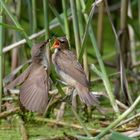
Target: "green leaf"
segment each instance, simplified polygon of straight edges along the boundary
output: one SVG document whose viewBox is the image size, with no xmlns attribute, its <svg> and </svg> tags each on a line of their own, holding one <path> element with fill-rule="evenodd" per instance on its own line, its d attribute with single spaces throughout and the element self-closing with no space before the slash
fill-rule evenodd
<svg viewBox="0 0 140 140">
<path fill-rule="evenodd" d="M 109 139 L 110 140 L 138 140 L 135 138 L 131 138 L 124 135 L 118 132 L 113 132 Z"/>
<path fill-rule="evenodd" d="M 139 30 L 140 32 L 139 27 L 139 22 L 138 24 L 137 20 L 131 19 L 133 18 L 128 17 L 128 22 L 132 27 L 135 33 L 135 35 L 138 39 L 139 41 L 140 39 L 140 33 Z"/>
<path fill-rule="evenodd" d="M 88 13 L 90 10 L 92 6 L 93 2 L 92 0 L 87 0 L 85 10 L 84 8 L 84 12 Z"/>
<path fill-rule="evenodd" d="M 12 29 L 18 31 L 23 31 L 23 29 L 21 28 L 17 28 L 16 26 L 10 25 L 4 23 L 0 23 L 0 26 L 4 26 L 3 27 Z"/>
<path fill-rule="evenodd" d="M 61 16 L 60 15 L 54 7 L 50 4 L 49 5 L 49 6 L 52 11 L 58 20 L 58 22 L 59 22 L 61 27 L 64 33 L 64 23 Z"/>
</svg>

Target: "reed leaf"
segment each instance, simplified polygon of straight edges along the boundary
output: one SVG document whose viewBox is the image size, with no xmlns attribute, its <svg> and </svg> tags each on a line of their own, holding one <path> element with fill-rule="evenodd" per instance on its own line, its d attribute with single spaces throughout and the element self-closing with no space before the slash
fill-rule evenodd
<svg viewBox="0 0 140 140">
<path fill-rule="evenodd" d="M 33 33 L 35 33 L 37 30 L 37 21 L 36 8 L 36 0 L 32 0 L 32 18 L 33 16 L 32 20 L 33 19 L 32 32 Z"/>
<path fill-rule="evenodd" d="M 4 27 L 0 26 L 0 112 L 1 112 L 2 98 L 2 91 L 3 83 L 2 85 L 3 72 L 1 71 L 3 71 L 2 67 L 3 63 L 3 56 L 2 58 L 3 54 L 2 52 L 3 44 L 3 28 Z M 3 23 L 3 10 L 1 4 L 0 7 L 0 23 Z"/>
<path fill-rule="evenodd" d="M 68 18 L 67 5 L 66 4 L 67 0 L 62 0 L 62 4 L 64 16 L 64 21 L 65 33 L 68 40 L 69 42 L 70 40 L 70 33 L 69 29 Z M 70 43 L 69 44 L 70 46 Z"/>
<path fill-rule="evenodd" d="M 73 23 L 74 36 L 75 40 L 76 49 L 77 59 L 79 57 L 81 44 L 80 37 L 79 28 L 78 23 L 78 19 L 76 5 L 76 1 L 74 0 L 70 0 L 71 9 L 72 15 L 73 21 L 72 19 Z"/>
<path fill-rule="evenodd" d="M 115 98 L 113 94 L 112 90 L 107 74 L 104 64 L 102 60 L 101 54 L 100 53 L 98 49 L 96 41 L 95 36 L 90 23 L 89 20 L 90 22 L 91 17 L 90 17 L 88 18 L 87 14 L 84 14 L 85 20 L 87 24 L 86 27 L 84 35 L 86 36 L 87 29 L 89 30 L 89 34 L 91 39 L 92 45 L 95 51 L 97 59 L 99 63 L 100 68 L 102 73 L 102 77 L 101 77 L 103 81 L 105 87 L 110 100 L 110 102 L 113 108 L 116 113 L 116 115 L 119 115 L 119 110 L 117 105 L 115 101 Z M 83 0 L 82 5 L 83 10 L 85 8 L 85 4 Z M 90 15 L 91 16 L 93 15 L 93 11 L 94 11 L 94 8 L 91 9 L 93 10 Z M 83 37 L 83 42 L 82 42 L 84 45 L 84 40 L 85 40 Z"/>
<path fill-rule="evenodd" d="M 49 5 L 49 6 L 55 16 L 58 20 L 58 21 L 60 24 L 60 26 L 63 32 L 65 32 L 64 29 L 64 23 L 61 16 L 60 15 L 54 7 L 50 4 Z"/>
<path fill-rule="evenodd" d="M 24 36 L 26 40 L 30 48 L 31 46 L 32 48 L 32 43 L 31 42 L 28 38 L 28 36 L 22 27 L 19 23 L 18 21 L 11 13 L 3 0 L 0 0 L 1 5 L 3 9 L 11 19 L 13 21 L 17 28 L 21 29 L 22 30 L 21 34 L 22 32 L 23 38 Z"/>
<path fill-rule="evenodd" d="M 23 29 L 19 28 L 18 28 L 15 26 L 3 23 L 0 23 L 0 26 L 4 26 L 2 27 L 7 28 L 18 31 L 19 33 L 19 31 L 23 31 Z"/>
</svg>

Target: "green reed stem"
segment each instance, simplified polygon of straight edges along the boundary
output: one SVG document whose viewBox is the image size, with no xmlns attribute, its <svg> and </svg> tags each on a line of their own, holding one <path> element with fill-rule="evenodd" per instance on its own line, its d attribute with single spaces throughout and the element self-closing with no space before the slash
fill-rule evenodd
<svg viewBox="0 0 140 140">
<path fill-rule="evenodd" d="M 32 33 L 35 33 L 37 29 L 37 22 L 36 9 L 36 0 L 32 0 L 32 16 L 33 22 L 32 29 Z"/>
<path fill-rule="evenodd" d="M 47 0 L 43 0 L 43 4 L 44 16 L 44 20 L 45 34 L 45 39 L 48 39 L 49 37 L 49 15 L 48 13 L 49 9 L 48 11 L 49 5 L 48 6 L 49 1 Z"/>
<path fill-rule="evenodd" d="M 99 134 L 96 138 L 99 139 L 101 138 L 107 133 L 114 127 L 118 124 L 130 114 L 132 113 L 138 104 L 139 102 L 140 104 L 140 96 L 138 96 L 134 103 L 121 115 L 112 123 Z"/>
<path fill-rule="evenodd" d="M 32 27 L 33 24 L 32 11 L 31 1 L 30 0 L 26 0 L 27 2 L 27 9 L 28 13 L 29 27 L 29 31 L 30 35 L 32 33 L 32 29 L 33 25 Z"/>
<path fill-rule="evenodd" d="M 49 5 L 49 6 L 55 16 L 58 20 L 58 21 L 60 24 L 62 30 L 64 33 L 64 29 L 63 22 L 62 18 L 55 8 L 50 4 Z"/>
<path fill-rule="evenodd" d="M 66 4 L 67 0 L 62 0 L 63 11 L 64 15 L 64 20 L 65 32 L 66 36 L 68 40 L 69 41 L 70 41 L 70 37 L 69 26 L 68 21 L 67 8 Z"/>
<path fill-rule="evenodd" d="M 72 19 L 73 23 L 74 33 L 76 48 L 77 58 L 79 57 L 81 44 L 80 40 L 80 36 L 78 24 L 78 18 L 77 13 L 76 4 L 75 0 L 70 0 L 71 9 L 72 13 L 72 17 L 73 21 Z"/>
<path fill-rule="evenodd" d="M 82 121 L 77 113 L 73 107 L 72 105 L 71 107 L 72 111 L 74 115 L 81 125 L 84 131 L 88 137 L 92 137 L 92 136 L 88 131 L 88 130 Z"/>
<path fill-rule="evenodd" d="M 43 0 L 43 4 L 44 16 L 44 20 L 45 34 L 45 39 L 48 39 L 49 37 L 49 12 L 48 14 L 49 10 L 49 0 Z M 46 50 L 47 50 L 47 55 L 49 66 L 50 64 L 50 51 L 48 46 Z"/>
<path fill-rule="evenodd" d="M 102 73 L 102 77 L 101 77 L 103 81 L 105 87 L 110 100 L 111 104 L 113 108 L 116 113 L 116 115 L 119 115 L 119 110 L 117 105 L 115 101 L 115 97 L 114 97 L 112 89 L 110 83 L 109 78 L 108 78 L 106 70 L 103 62 L 102 59 L 101 55 L 98 49 L 94 33 L 92 29 L 91 23 L 87 21 L 89 21 L 87 14 L 84 14 L 85 20 L 88 25 L 86 30 L 88 29 L 88 32 L 90 36 L 92 44 L 94 48 L 96 55 L 97 59 L 99 63 L 100 68 Z M 85 4 L 83 0 L 82 1 L 82 9 L 86 8 L 85 7 Z M 94 10 L 93 7 L 92 10 Z M 93 16 L 91 14 L 89 15 Z M 89 17 L 90 19 L 92 18 L 90 17 Z M 92 13 L 94 12 L 90 12 Z M 85 33 L 86 35 L 86 32 Z M 84 45 L 84 42 L 83 43 Z"/>
<path fill-rule="evenodd" d="M 80 35 L 81 42 L 82 40 L 82 39 L 84 32 L 84 25 L 83 18 L 82 14 L 81 9 L 82 8 L 80 2 L 82 1 L 78 0 L 76 1 L 77 3 L 77 9 L 78 19 L 79 23 L 78 21 L 79 25 L 79 29 Z M 85 73 L 86 73 L 87 79 L 89 79 L 89 71 L 88 64 L 87 53 L 87 49 L 85 48 L 83 56 L 83 65 Z"/>
<path fill-rule="evenodd" d="M 22 27 L 19 23 L 18 20 L 13 16 L 15 15 L 12 15 L 8 8 L 3 0 L 0 0 L 1 5 L 3 9 L 4 11 L 5 9 L 5 11 L 14 23 L 16 26 L 18 28 L 22 30 L 21 34 L 22 32 L 22 34 L 25 38 L 30 48 L 31 46 L 32 48 L 32 43 L 31 42 L 28 38 L 28 36 Z"/>
<path fill-rule="evenodd" d="M 0 112 L 1 112 L 2 98 L 2 89 L 3 85 L 2 80 L 3 76 L 2 78 L 3 73 L 2 75 L 3 72 L 2 71 L 2 61 L 3 63 L 2 59 L 3 61 L 2 55 L 3 57 L 2 53 L 3 43 L 3 26 L 0 26 Z M 1 5 L 0 8 L 0 23 L 3 23 L 3 10 Z"/>
</svg>

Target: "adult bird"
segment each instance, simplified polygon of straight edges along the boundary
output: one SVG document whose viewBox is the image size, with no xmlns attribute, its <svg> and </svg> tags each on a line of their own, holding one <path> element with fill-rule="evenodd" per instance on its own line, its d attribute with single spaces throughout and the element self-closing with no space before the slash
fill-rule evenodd
<svg viewBox="0 0 140 140">
<path fill-rule="evenodd" d="M 52 61 L 55 66 L 57 72 L 64 81 L 69 85 L 73 87 L 77 90 L 77 92 L 80 97 L 81 101 L 85 103 L 88 106 L 97 105 L 98 103 L 97 99 L 96 98 L 93 94 L 89 92 L 89 83 L 86 77 L 86 75 L 81 65 L 76 58 L 75 54 L 71 51 L 69 50 L 69 46 L 68 41 L 65 37 L 61 37 L 56 39 L 52 47 L 55 48 L 55 51 L 52 57 Z"/>
<path fill-rule="evenodd" d="M 6 89 L 11 89 L 16 86 L 18 85 L 22 85 L 20 87 L 20 101 L 23 107 L 24 107 L 28 110 L 33 112 L 44 113 L 45 110 L 48 103 L 48 97 L 49 85 L 48 78 L 49 80 L 48 71 L 49 67 L 45 49 L 47 48 L 45 46 L 48 44 L 49 40 L 47 40 L 40 44 L 38 44 L 32 47 L 31 54 L 32 58 L 32 62 L 28 68 L 19 76 L 13 81 L 8 85 L 7 84 Z"/>
</svg>

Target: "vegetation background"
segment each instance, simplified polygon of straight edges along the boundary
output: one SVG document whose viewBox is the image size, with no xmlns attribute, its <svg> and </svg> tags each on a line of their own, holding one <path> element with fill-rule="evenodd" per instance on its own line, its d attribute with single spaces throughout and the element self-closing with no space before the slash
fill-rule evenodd
<svg viewBox="0 0 140 140">
<path fill-rule="evenodd" d="M 62 139 L 108 139 L 113 140 L 120 139 L 124 140 L 135 139 L 130 137 L 139 138 L 140 132 L 139 128 L 140 120 L 140 112 L 139 107 L 140 97 L 139 93 L 140 89 L 140 72 L 139 74 L 140 66 L 140 0 L 111 0 L 113 1 L 105 0 L 39 0 L 0 0 L 0 113 L 0 139 L 4 140 L 11 139 L 17 140 L 22 139 Z M 30 62 L 30 50 L 32 46 L 49 38 L 59 37 L 62 36 L 66 36 L 70 44 L 70 49 L 76 53 L 78 59 L 82 64 L 88 79 L 89 79 L 91 91 L 99 98 L 100 106 L 106 112 L 102 114 L 93 108 L 87 108 L 79 102 L 74 110 L 69 103 L 60 102 L 64 95 L 59 93 L 66 93 L 66 86 L 59 81 L 54 69 L 52 65 L 51 77 L 53 84 L 50 94 L 50 98 L 53 102 L 48 108 L 47 112 L 43 117 L 39 117 L 38 114 L 25 111 L 21 112 L 19 108 L 18 97 L 19 91 L 16 89 L 6 93 L 4 86 L 12 80 L 23 71 L 24 71 Z M 54 95 L 58 97 L 54 100 Z"/>
</svg>

